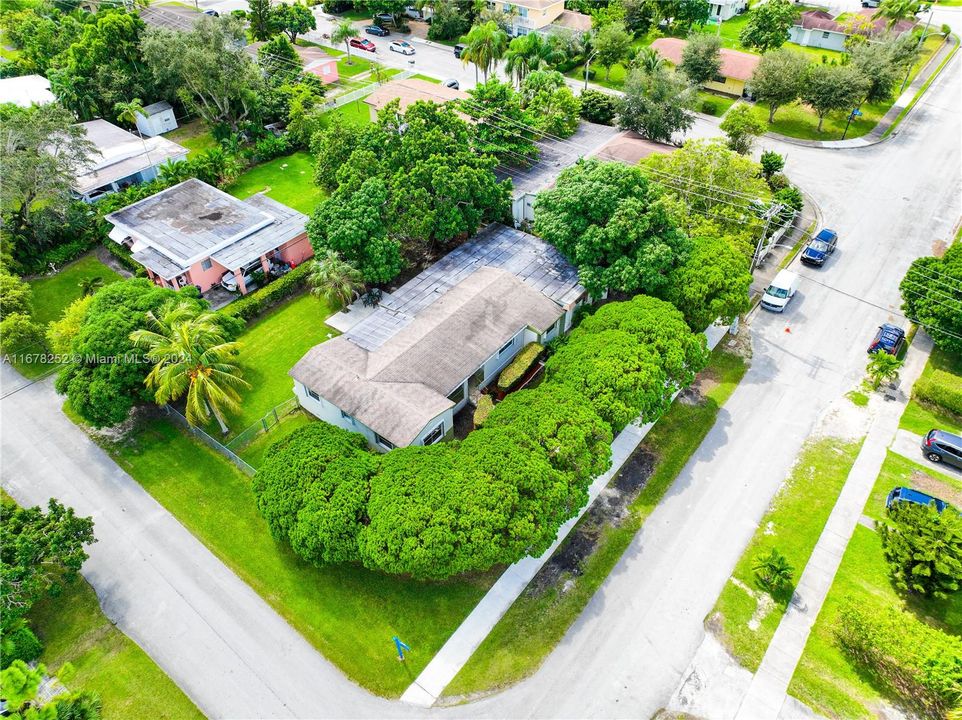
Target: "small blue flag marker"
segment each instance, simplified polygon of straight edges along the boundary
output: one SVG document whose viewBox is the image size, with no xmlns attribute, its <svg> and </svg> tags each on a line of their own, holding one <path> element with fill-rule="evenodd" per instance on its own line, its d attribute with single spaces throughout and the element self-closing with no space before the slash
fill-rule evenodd
<svg viewBox="0 0 962 720">
<path fill-rule="evenodd" d="M 406 650 L 410 652 L 412 648 L 402 641 L 395 635 L 392 639 L 396 647 L 397 652 L 399 661 L 404 661 L 404 651 Z"/>
</svg>

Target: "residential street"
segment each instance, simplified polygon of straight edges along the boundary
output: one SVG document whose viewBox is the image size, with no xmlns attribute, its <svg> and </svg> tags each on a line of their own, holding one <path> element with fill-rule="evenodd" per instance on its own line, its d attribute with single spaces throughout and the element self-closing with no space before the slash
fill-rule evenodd
<svg viewBox="0 0 962 720">
<path fill-rule="evenodd" d="M 822 270 L 800 270 L 807 279 L 783 317 L 758 311 L 751 318 L 754 356 L 750 370 L 719 415 L 719 421 L 558 648 L 533 677 L 502 694 L 448 710 L 425 711 L 375 698 L 349 682 L 261 599 L 192 536 L 62 414 L 50 381 L 30 385 L 3 398 L 0 443 L 3 486 L 22 503 L 42 503 L 52 495 L 95 519 L 98 540 L 84 569 L 111 619 L 146 650 L 209 717 L 384 717 L 391 716 L 648 718 L 665 705 L 704 635 L 703 622 L 770 500 L 821 414 L 861 378 L 866 361 L 865 348 L 877 325 L 888 320 L 900 324 L 898 283 L 913 258 L 931 253 L 934 240 L 947 239 L 959 219 L 962 190 L 962 75 L 956 56 L 890 140 L 866 149 L 831 151 L 765 141 L 762 146 L 787 154 L 786 173 L 817 201 L 827 225 L 839 232 L 839 249 Z M 428 56 L 450 68 L 446 47 L 423 52 L 419 43 L 417 69 L 448 78 L 451 74 L 428 68 Z M 23 383 L 6 363 L 0 376 L 4 395 Z M 693 136 L 718 134 L 714 126 L 701 120 Z M 473 70 L 464 67 L 457 78 L 473 81 Z"/>
</svg>

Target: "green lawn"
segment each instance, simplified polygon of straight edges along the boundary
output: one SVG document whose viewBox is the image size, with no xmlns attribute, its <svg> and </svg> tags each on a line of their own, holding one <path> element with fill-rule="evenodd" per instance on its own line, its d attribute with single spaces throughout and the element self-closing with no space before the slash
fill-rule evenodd
<svg viewBox="0 0 962 720">
<path fill-rule="evenodd" d="M 945 430 L 958 434 L 962 434 L 962 418 L 958 418 L 938 407 L 927 404 L 922 404 L 913 398 L 909 402 L 900 420 L 900 427 L 908 430 L 919 435 L 924 435 L 930 430 L 936 428 Z M 932 371 L 936 369 L 962 376 L 962 359 L 955 358 L 938 348 L 934 348 L 920 378 L 926 378 Z"/>
<path fill-rule="evenodd" d="M 371 123 L 370 111 L 371 107 L 364 103 L 363 99 L 359 99 L 348 103 L 340 107 L 325 113 L 322 117 L 322 123 L 326 126 L 330 119 L 336 116 L 348 123 L 362 125 L 366 125 Z"/>
<path fill-rule="evenodd" d="M 791 105 L 779 108 L 776 113 L 774 123 L 767 126 L 770 131 L 796 138 L 815 140 L 836 140 L 841 138 L 846 125 L 848 113 L 844 111 L 827 115 L 824 121 L 822 132 L 817 131 L 818 118 L 812 110 L 803 104 L 797 102 Z M 871 131 L 891 107 L 896 98 L 882 103 L 862 104 L 861 109 L 862 115 L 851 122 L 846 138 L 860 137 Z M 914 66 L 910 75 L 909 83 L 943 42 L 941 36 L 930 36 L 923 44 L 923 53 L 918 63 Z M 752 108 L 755 116 L 767 123 L 768 109 L 759 103 Z"/>
<path fill-rule="evenodd" d="M 243 412 L 231 418 L 229 424 L 233 433 L 238 433 L 257 421 L 277 405 L 293 397 L 293 380 L 287 375 L 292 366 L 312 347 L 340 333 L 323 323 L 334 312 L 331 307 L 312 295 L 305 293 L 274 308 L 251 324 L 239 339 L 241 346 L 238 362 L 244 368 L 244 379 L 251 385 L 250 389 L 242 391 Z"/>
<path fill-rule="evenodd" d="M 265 195 L 309 216 L 325 195 L 322 189 L 313 183 L 313 161 L 309 153 L 300 151 L 291 155 L 280 157 L 253 167 L 238 178 L 227 190 L 230 194 L 242 199 L 259 192 L 266 191 Z"/>
<path fill-rule="evenodd" d="M 42 277 L 29 281 L 32 291 L 33 318 L 36 322 L 43 325 L 60 318 L 64 310 L 75 300 L 79 299 L 82 293 L 79 284 L 84 279 L 96 277 L 102 278 L 105 284 L 122 279 L 120 275 L 99 261 L 92 252 L 63 267 L 57 274 Z"/>
<path fill-rule="evenodd" d="M 88 690 L 97 692 L 103 703 L 103 720 L 125 720 L 129 718 L 167 718 L 174 720 L 204 717 L 188 698 L 138 645 L 117 629 L 101 611 L 95 592 L 82 577 L 55 598 L 45 598 L 35 605 L 29 616 L 32 626 L 44 643 L 45 649 L 40 661 L 54 671 L 68 661 L 76 668 L 76 675 L 66 684 L 70 690 Z"/>
<path fill-rule="evenodd" d="M 699 106 L 697 109 L 701 112 L 707 112 L 703 104 L 710 103 L 716 108 L 708 114 L 719 117 L 725 114 L 735 103 L 737 99 L 732 97 L 721 95 L 703 90 L 698 90 Z"/>
<path fill-rule="evenodd" d="M 757 669 L 790 600 L 790 592 L 775 601 L 757 585 L 752 568 L 755 558 L 775 548 L 785 556 L 794 568 L 796 582 L 807 563 L 859 451 L 862 442 L 845 442 L 832 437 L 810 442 L 804 447 L 789 477 L 777 494 L 719 597 L 710 616 L 711 625 L 720 627 L 723 642 L 739 663 L 753 672 Z M 760 601 L 772 604 L 759 606 Z"/>
<path fill-rule="evenodd" d="M 21 53 L 12 43 L 7 36 L 5 30 L 0 29 L 0 57 L 12 61 L 18 59 Z"/>
<path fill-rule="evenodd" d="M 256 437 L 253 441 L 249 442 L 236 452 L 250 465 L 256 469 L 260 467 L 266 452 L 270 446 L 288 436 L 296 430 L 318 420 L 305 411 L 299 409 L 294 412 L 280 419 L 280 422 Z"/>
<path fill-rule="evenodd" d="M 416 74 L 410 77 L 413 79 L 418 79 L 426 81 L 435 84 L 440 84 L 441 80 L 433 77 L 421 74 Z"/>
<path fill-rule="evenodd" d="M 346 565 L 318 568 L 298 559 L 285 543 L 273 541 L 255 503 L 248 479 L 228 461 L 163 419 L 153 420 L 121 444 L 107 447 L 114 459 L 183 524 L 259 594 L 302 635 L 353 681 L 376 693 L 397 698 L 402 693 L 493 583 L 497 573 L 440 583 L 418 582 L 368 571 L 358 566 Z M 405 664 L 398 663 L 391 638 L 396 634 L 413 647 Z"/>
<path fill-rule="evenodd" d="M 641 493 L 629 507 L 629 515 L 616 527 L 607 526 L 596 543 L 595 550 L 583 564 L 583 574 L 568 579 L 563 593 L 557 586 L 540 593 L 528 588 L 516 601 L 444 692 L 446 697 L 455 697 L 512 684 L 534 673 L 579 615 L 628 547 L 638 531 L 714 424 L 718 411 L 736 387 L 747 368 L 743 358 L 716 349 L 705 372 L 719 383 L 707 392 L 707 402 L 697 405 L 675 403 L 651 430 L 641 446 L 656 455 L 656 468 Z"/>
<path fill-rule="evenodd" d="M 831 589 L 809 637 L 805 650 L 788 689 L 789 693 L 826 717 L 874 717 L 879 715 L 879 702 L 897 700 L 874 682 L 872 676 L 852 663 L 834 643 L 833 628 L 841 605 L 847 601 L 863 606 L 899 606 L 912 611 L 922 619 L 957 635 L 962 635 L 962 592 L 945 601 L 905 601 L 894 589 L 888 577 L 888 570 L 877 533 L 859 524 L 849 544 Z M 927 489 L 933 491 L 933 484 L 942 481 L 954 486 L 956 482 L 889 452 L 864 513 L 877 519 L 884 510 L 884 497 L 894 485 L 916 485 L 917 473 L 924 473 L 929 479 Z"/>
<path fill-rule="evenodd" d="M 350 59 L 344 54 L 338 58 L 337 66 L 339 78 L 350 78 L 364 73 L 370 71 L 372 65 L 372 61 L 366 57 L 371 54 L 354 48 L 351 52 Z"/>
<path fill-rule="evenodd" d="M 188 156 L 198 154 L 213 148 L 218 147 L 218 143 L 208 129 L 206 124 L 202 119 L 198 118 L 182 125 L 165 135 L 167 139 L 179 144 L 188 149 Z"/>
</svg>

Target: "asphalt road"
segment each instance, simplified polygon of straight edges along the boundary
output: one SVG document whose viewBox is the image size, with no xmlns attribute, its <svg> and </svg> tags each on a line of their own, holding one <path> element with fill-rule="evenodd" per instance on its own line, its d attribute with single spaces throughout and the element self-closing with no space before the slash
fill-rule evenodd
<svg viewBox="0 0 962 720">
<path fill-rule="evenodd" d="M 962 84 L 957 57 L 892 140 L 868 149 L 828 151 L 764 142 L 764 146 L 788 154 L 787 172 L 817 200 L 828 223 L 840 233 L 839 249 L 824 269 L 801 271 L 809 277 L 784 316 L 758 315 L 752 319 L 754 359 L 749 373 L 720 413 L 718 423 L 565 639 L 532 678 L 501 694 L 473 704 L 424 714 L 481 717 L 648 717 L 666 702 L 703 636 L 702 622 L 771 498 L 821 413 L 859 380 L 865 362 L 864 347 L 878 323 L 898 318 L 898 281 L 913 258 L 930 252 L 934 241 L 947 238 L 960 216 L 962 148 Z M 111 618 L 149 653 L 210 717 L 376 717 L 416 715 L 413 709 L 375 698 L 352 685 L 59 412 L 60 402 L 47 384 L 34 384 L 5 397 L 0 404 L 0 474 L 4 487 L 22 502 L 39 503 L 52 495 L 95 517 L 98 541 L 84 570 Z M 0 378 L 4 395 L 17 385 L 16 375 L 5 365 Z M 701 124 L 695 134 L 710 132 L 712 125 Z"/>
</svg>

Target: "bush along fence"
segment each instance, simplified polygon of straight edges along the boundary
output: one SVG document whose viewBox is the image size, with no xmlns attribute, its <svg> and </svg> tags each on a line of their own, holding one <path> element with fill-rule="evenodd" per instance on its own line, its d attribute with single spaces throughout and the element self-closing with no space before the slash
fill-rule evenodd
<svg viewBox="0 0 962 720">
<path fill-rule="evenodd" d="M 250 321 L 269 308 L 294 295 L 305 287 L 313 264 L 313 260 L 308 260 L 281 277 L 274 280 L 265 286 L 247 295 L 232 302 L 220 311 L 225 314 L 240 318 L 246 321 Z"/>
</svg>

